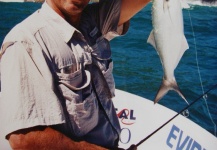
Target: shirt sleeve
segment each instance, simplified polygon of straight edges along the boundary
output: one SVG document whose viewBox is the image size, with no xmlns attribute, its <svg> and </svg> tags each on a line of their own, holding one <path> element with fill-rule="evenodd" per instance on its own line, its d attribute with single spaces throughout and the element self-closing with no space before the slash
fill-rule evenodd
<svg viewBox="0 0 217 150">
<path fill-rule="evenodd" d="M 119 18 L 120 18 L 121 2 L 123 1 L 119 0 L 101 0 L 99 8 L 99 22 L 102 34 L 109 40 L 110 40 L 114 37 L 125 34 L 128 30 L 129 26 L 129 21 L 125 22 L 123 25 L 119 26 L 118 27 Z"/>
<path fill-rule="evenodd" d="M 22 42 L 18 42 L 7 48 L 7 49 L 2 57 L 1 62 L 1 79 L 2 89 L 0 103 L 0 118 L 4 126 L 3 133 L 5 136 L 10 133 L 17 130 L 31 127 L 40 125 L 44 125 L 48 126 L 51 125 L 64 123 L 65 119 L 63 114 L 61 105 L 57 97 L 53 91 L 44 79 L 34 62 L 28 53 L 26 48 Z"/>
<path fill-rule="evenodd" d="M 96 8 L 96 6 L 91 9 L 96 9 L 97 11 L 93 10 L 91 11 L 93 12 L 95 11 L 96 13 L 95 15 L 96 21 L 101 32 L 104 36 L 106 39 L 110 40 L 115 37 L 120 35 L 124 35 L 128 30 L 129 26 L 129 21 L 125 22 L 123 25 L 119 26 L 118 27 L 119 18 L 120 18 L 121 2 L 123 1 L 119 0 L 100 0 L 100 1 L 97 6 L 99 8 L 97 10 Z"/>
</svg>

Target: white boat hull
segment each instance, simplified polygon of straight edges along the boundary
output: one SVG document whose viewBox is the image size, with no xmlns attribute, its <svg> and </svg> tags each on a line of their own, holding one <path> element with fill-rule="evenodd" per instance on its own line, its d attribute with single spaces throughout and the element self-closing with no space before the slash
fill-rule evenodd
<svg viewBox="0 0 217 150">
<path fill-rule="evenodd" d="M 132 144 L 136 144 L 146 137 L 170 119 L 177 114 L 177 113 L 161 105 L 157 104 L 154 105 L 154 102 L 146 99 L 120 90 L 116 90 L 116 96 L 113 100 L 118 115 L 122 130 L 119 143 L 120 147 L 124 148 L 128 148 Z M 169 123 L 143 143 L 138 147 L 138 150 L 143 150 L 147 149 L 154 150 L 174 150 L 179 149 L 196 150 L 216 150 L 217 146 L 217 138 L 207 131 L 185 117 L 184 118 L 181 114 Z"/>
</svg>

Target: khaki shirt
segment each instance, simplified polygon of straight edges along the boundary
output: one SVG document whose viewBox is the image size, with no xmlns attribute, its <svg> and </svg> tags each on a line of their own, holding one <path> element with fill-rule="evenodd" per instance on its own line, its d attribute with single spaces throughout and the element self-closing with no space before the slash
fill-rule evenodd
<svg viewBox="0 0 217 150">
<path fill-rule="evenodd" d="M 111 98 L 114 94 L 114 80 L 112 74 L 113 63 L 111 57 L 111 51 L 109 41 L 114 37 L 124 32 L 122 28 L 117 27 L 120 11 L 120 0 L 104 0 L 99 3 L 89 4 L 83 13 L 81 20 L 81 24 L 77 30 L 68 23 L 51 9 L 45 2 L 40 10 L 37 11 L 15 27 L 11 31 L 6 37 L 3 43 L 2 50 L 3 55 L 1 59 L 1 84 L 2 96 L 0 100 L 0 110 L 1 118 L 4 123 L 4 135 L 20 129 L 41 125 L 45 126 L 56 125 L 61 125 L 59 130 L 74 139 L 85 140 L 102 146 L 111 148 L 117 145 L 118 135 L 120 132 L 120 128 L 114 107 Z"/>
</svg>

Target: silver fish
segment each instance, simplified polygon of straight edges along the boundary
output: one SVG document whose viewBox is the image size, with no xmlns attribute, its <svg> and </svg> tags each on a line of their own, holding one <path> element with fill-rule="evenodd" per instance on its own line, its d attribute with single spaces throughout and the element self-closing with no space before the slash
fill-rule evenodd
<svg viewBox="0 0 217 150">
<path fill-rule="evenodd" d="M 174 75 L 174 71 L 178 64 L 185 51 L 189 48 L 187 41 L 184 35 L 183 19 L 182 10 L 182 4 L 181 0 L 153 0 L 152 9 L 152 18 L 153 30 L 152 30 L 147 42 L 151 44 L 156 50 L 160 58 L 163 67 L 164 73 L 163 80 L 153 103 L 157 103 L 169 90 L 174 90 L 188 103 L 187 101 L 180 90 L 178 86 Z"/>
</svg>

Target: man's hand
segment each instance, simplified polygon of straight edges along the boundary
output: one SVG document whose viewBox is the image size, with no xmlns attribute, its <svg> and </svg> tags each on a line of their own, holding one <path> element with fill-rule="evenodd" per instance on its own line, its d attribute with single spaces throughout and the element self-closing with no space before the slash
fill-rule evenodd
<svg viewBox="0 0 217 150">
<path fill-rule="evenodd" d="M 126 150 L 137 150 L 137 146 L 133 144 Z"/>
<path fill-rule="evenodd" d="M 137 150 L 137 146 L 133 144 L 128 148 L 126 149 L 120 148 L 114 149 L 117 150 Z"/>
</svg>

